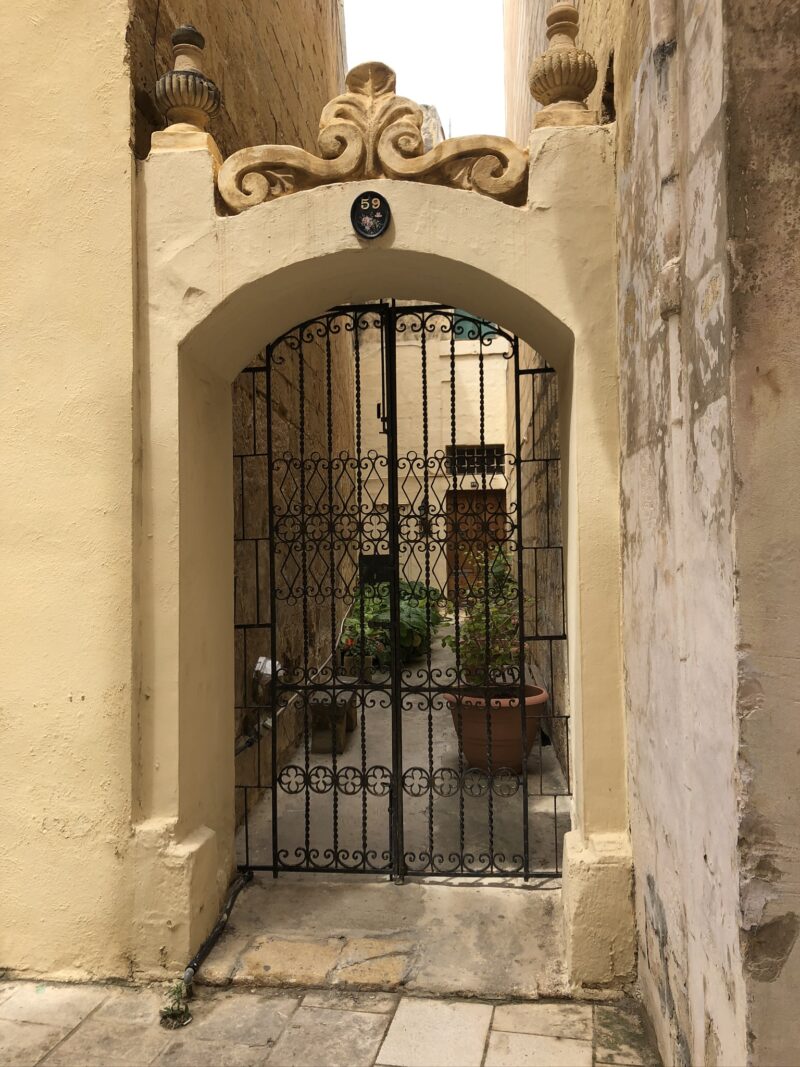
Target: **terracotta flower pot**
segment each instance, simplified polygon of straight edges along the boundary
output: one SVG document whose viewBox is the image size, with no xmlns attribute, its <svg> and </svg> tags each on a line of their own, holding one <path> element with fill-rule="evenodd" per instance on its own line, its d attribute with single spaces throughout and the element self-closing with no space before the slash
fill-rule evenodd
<svg viewBox="0 0 800 1067">
<path fill-rule="evenodd" d="M 522 718 L 519 696 L 490 698 L 461 691 L 454 694 L 445 694 L 457 734 L 460 732 L 465 765 L 491 771 L 509 769 L 518 773 L 522 770 L 523 756 Z M 525 685 L 526 755 L 536 743 L 548 696 L 546 689 L 532 685 Z M 487 721 L 491 723 L 491 767 L 489 762 Z"/>
</svg>

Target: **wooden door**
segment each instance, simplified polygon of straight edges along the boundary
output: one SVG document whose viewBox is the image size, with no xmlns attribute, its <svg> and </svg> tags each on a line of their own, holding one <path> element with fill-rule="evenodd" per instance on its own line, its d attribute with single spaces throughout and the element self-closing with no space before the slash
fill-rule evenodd
<svg viewBox="0 0 800 1067">
<path fill-rule="evenodd" d="M 456 579 L 459 583 L 459 597 L 469 596 L 478 577 L 482 575 L 483 558 L 486 550 L 507 539 L 506 499 L 504 490 L 464 490 L 448 491 L 447 497 L 448 535 L 447 544 L 448 592 L 451 599 L 455 597 Z"/>
</svg>

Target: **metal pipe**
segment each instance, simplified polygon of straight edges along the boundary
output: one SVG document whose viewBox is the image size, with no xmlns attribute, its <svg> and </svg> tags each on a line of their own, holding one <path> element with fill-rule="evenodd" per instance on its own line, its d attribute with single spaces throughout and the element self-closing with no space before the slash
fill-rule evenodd
<svg viewBox="0 0 800 1067">
<path fill-rule="evenodd" d="M 186 997 L 189 996 L 195 975 L 215 945 L 226 925 L 239 893 L 253 878 L 252 868 L 240 873 L 231 886 L 223 909 L 215 925 L 185 969 L 182 979 Z"/>
</svg>

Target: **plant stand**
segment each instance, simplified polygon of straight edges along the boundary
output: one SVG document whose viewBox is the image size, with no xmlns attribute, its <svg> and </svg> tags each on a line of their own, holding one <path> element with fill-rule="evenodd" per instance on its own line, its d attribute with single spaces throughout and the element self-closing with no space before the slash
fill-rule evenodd
<svg viewBox="0 0 800 1067">
<path fill-rule="evenodd" d="M 311 750 L 316 753 L 343 753 L 346 745 L 346 733 L 353 730 L 358 720 L 354 693 L 345 691 L 333 693 L 325 691 L 320 691 L 309 698 L 308 705 L 311 721 L 312 736 Z M 355 715 L 355 725 L 350 725 Z"/>
</svg>

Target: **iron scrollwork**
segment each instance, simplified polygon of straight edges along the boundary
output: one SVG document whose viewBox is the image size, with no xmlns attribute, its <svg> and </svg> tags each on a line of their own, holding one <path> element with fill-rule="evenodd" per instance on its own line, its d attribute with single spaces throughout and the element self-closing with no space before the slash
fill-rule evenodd
<svg viewBox="0 0 800 1067">
<path fill-rule="evenodd" d="M 495 325 L 440 305 L 378 304 L 333 309 L 284 333 L 248 370 L 247 409 L 238 408 L 240 422 L 250 428 L 240 462 L 239 548 L 253 553 L 254 576 L 239 587 L 237 635 L 243 664 L 260 655 L 278 664 L 259 710 L 261 726 L 245 784 L 241 784 L 243 865 L 257 870 L 487 878 L 557 876 L 561 841 L 568 824 L 569 767 L 535 744 L 524 769 L 496 749 L 495 715 L 486 711 L 486 758 L 466 753 L 463 714 L 448 697 L 469 682 L 463 661 L 465 614 L 458 606 L 471 601 L 489 607 L 486 544 L 518 564 L 524 545 L 520 504 L 523 477 L 544 479 L 543 501 L 554 481 L 558 455 L 524 454 L 520 441 L 487 436 L 488 373 L 505 383 L 507 367 L 518 398 L 520 377 L 518 340 Z M 557 578 L 546 631 L 544 612 L 518 611 L 520 646 L 527 637 L 548 660 L 550 692 L 555 690 L 554 643 L 564 639 L 561 547 L 547 520 L 529 523 L 520 589 Z M 382 602 L 402 587 L 424 617 L 425 641 L 403 650 L 400 605 Z M 336 396 L 334 367 L 341 360 L 351 360 L 353 411 Z M 404 396 L 398 400 L 397 353 L 385 361 L 384 352 L 402 344 Z M 244 508 L 244 486 L 260 479 L 260 507 Z M 477 413 L 478 440 L 461 435 L 461 418 Z M 520 666 L 508 665 L 504 681 L 515 688 L 524 680 Z M 562 752 L 569 752 L 568 717 L 558 715 L 555 724 L 563 733 Z M 367 605 L 382 645 L 368 646 Z M 412 432 L 401 432 L 401 412 L 415 412 Z M 553 371 L 537 368 L 539 396 Z M 436 622 L 432 613 L 435 603 L 448 604 Z M 553 557 L 558 565 L 551 574 L 544 564 Z M 463 392 L 470 373 L 476 388 Z"/>
</svg>

